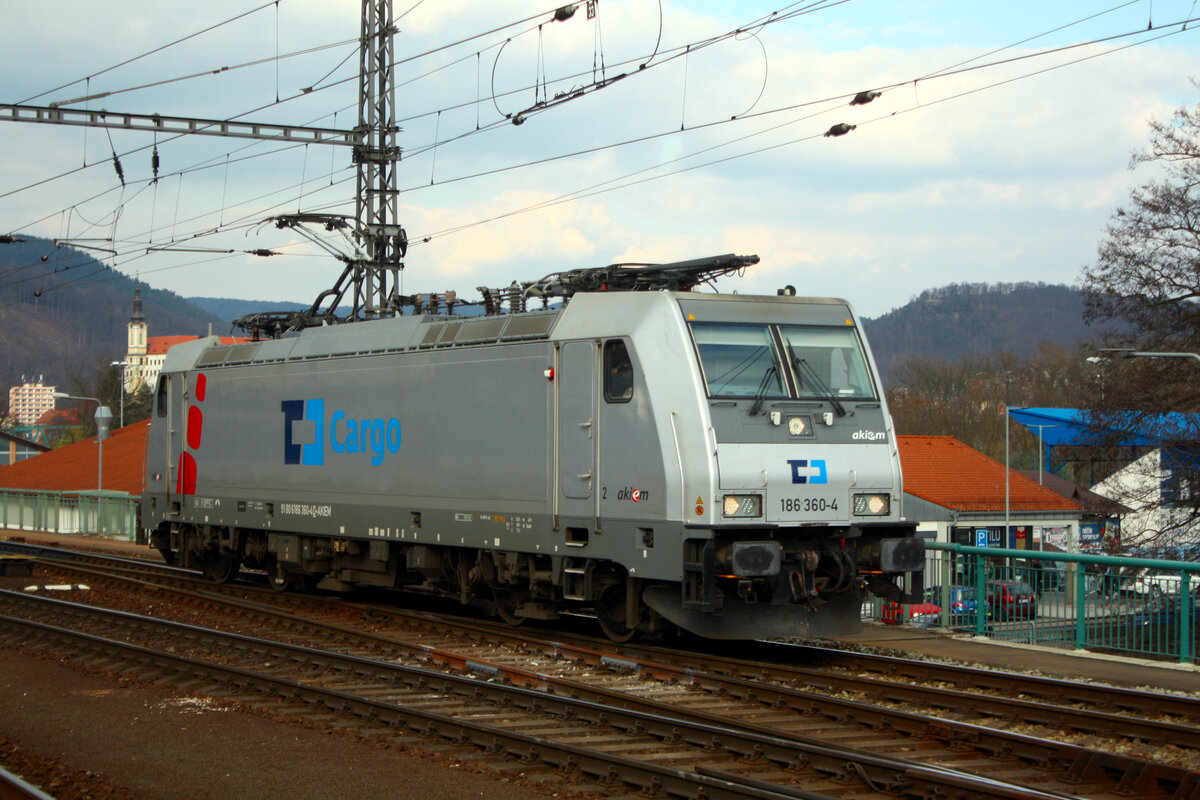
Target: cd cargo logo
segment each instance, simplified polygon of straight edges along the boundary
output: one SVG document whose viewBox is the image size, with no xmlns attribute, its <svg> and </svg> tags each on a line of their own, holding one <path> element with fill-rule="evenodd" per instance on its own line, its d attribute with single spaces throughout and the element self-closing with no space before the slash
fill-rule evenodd
<svg viewBox="0 0 1200 800">
<path fill-rule="evenodd" d="M 281 409 L 284 416 L 284 464 L 319 466 L 325 464 L 327 451 L 337 455 L 369 455 L 372 466 L 380 466 L 388 454 L 398 454 L 401 442 L 401 426 L 398 418 L 351 418 L 344 409 L 335 409 L 326 417 L 326 399 L 282 400 Z"/>
</svg>

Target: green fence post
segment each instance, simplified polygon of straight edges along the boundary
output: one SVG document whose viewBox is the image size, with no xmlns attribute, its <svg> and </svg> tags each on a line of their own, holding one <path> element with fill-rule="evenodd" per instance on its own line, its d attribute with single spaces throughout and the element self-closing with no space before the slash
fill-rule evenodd
<svg viewBox="0 0 1200 800">
<path fill-rule="evenodd" d="M 953 560 L 955 553 L 943 551 L 938 553 L 940 560 L 940 590 L 939 605 L 941 610 L 940 617 L 942 627 L 949 628 L 952 620 L 951 595 L 951 588 L 953 572 Z"/>
<path fill-rule="evenodd" d="M 987 602 L 986 593 L 986 579 L 984 554 L 976 553 L 971 556 L 975 571 L 976 601 L 976 613 L 975 636 L 981 636 L 985 635 L 985 624 L 990 606 Z"/>
<path fill-rule="evenodd" d="M 1075 639 L 1075 650 L 1083 650 L 1086 646 L 1087 581 L 1087 571 L 1082 563 L 1077 563 L 1076 568 L 1075 593 L 1075 610 L 1076 616 Z"/>
<path fill-rule="evenodd" d="M 1193 621 L 1192 620 L 1192 600 L 1190 586 L 1190 573 L 1186 571 L 1181 571 L 1180 592 L 1180 608 L 1179 629 L 1180 663 L 1187 663 L 1192 660 L 1191 643 Z"/>
</svg>

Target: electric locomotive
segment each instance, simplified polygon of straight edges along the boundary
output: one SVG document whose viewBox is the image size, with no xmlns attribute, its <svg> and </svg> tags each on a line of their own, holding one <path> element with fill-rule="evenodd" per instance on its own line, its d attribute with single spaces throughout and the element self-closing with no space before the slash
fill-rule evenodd
<svg viewBox="0 0 1200 800">
<path fill-rule="evenodd" d="M 855 631 L 866 593 L 897 598 L 919 586 L 924 547 L 903 515 L 901 474 L 896 439 L 874 362 L 852 307 L 838 299 L 693 292 L 710 278 L 756 264 L 758 257 L 730 255 L 664 265 L 621 265 L 566 272 L 485 295 L 485 315 L 445 314 L 436 298 L 410 315 L 302 328 L 295 334 L 223 347 L 213 336 L 170 349 L 157 388 L 149 438 L 141 518 L 153 544 L 170 560 L 228 581 L 241 566 L 266 571 L 275 589 L 393 587 L 441 594 L 477 606 L 513 624 L 576 610 L 594 613 L 606 634 L 616 640 L 680 629 L 711 638 L 818 636 Z M 537 296 L 561 301 L 536 311 L 527 307 Z"/>
</svg>

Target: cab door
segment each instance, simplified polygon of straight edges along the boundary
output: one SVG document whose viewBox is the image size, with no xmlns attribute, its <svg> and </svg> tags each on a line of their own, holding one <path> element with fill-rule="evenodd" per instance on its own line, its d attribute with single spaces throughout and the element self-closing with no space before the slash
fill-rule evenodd
<svg viewBox="0 0 1200 800">
<path fill-rule="evenodd" d="M 559 347 L 556 368 L 557 403 L 556 412 L 557 508 L 559 517 L 595 517 L 594 491 L 596 460 L 596 390 L 597 348 L 594 342 L 568 342 Z"/>
<path fill-rule="evenodd" d="M 183 496 L 190 493 L 187 489 L 194 486 L 195 466 L 194 458 L 187 452 L 186 439 L 187 410 L 186 405 L 186 373 L 172 373 L 163 377 L 167 382 L 167 425 L 168 429 L 166 458 L 167 462 L 167 490 L 171 508 L 176 508 L 176 504 L 182 502 Z"/>
</svg>

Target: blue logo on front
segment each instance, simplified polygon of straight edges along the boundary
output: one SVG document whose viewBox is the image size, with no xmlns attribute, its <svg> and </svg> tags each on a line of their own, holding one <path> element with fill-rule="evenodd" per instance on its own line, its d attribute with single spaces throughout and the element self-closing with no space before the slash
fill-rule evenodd
<svg viewBox="0 0 1200 800">
<path fill-rule="evenodd" d="M 828 484 L 826 464 L 825 459 L 799 460 L 788 460 L 791 470 L 792 484 Z M 807 470 L 803 475 L 801 470 Z"/>
<path fill-rule="evenodd" d="M 329 417 L 326 425 L 325 398 L 281 401 L 281 410 L 284 416 L 284 463 L 317 466 L 324 465 L 327 448 L 335 454 L 371 454 L 371 465 L 380 466 L 386 455 L 398 453 L 401 441 L 401 427 L 398 418 L 348 418 L 345 409 L 335 409 Z"/>
</svg>

